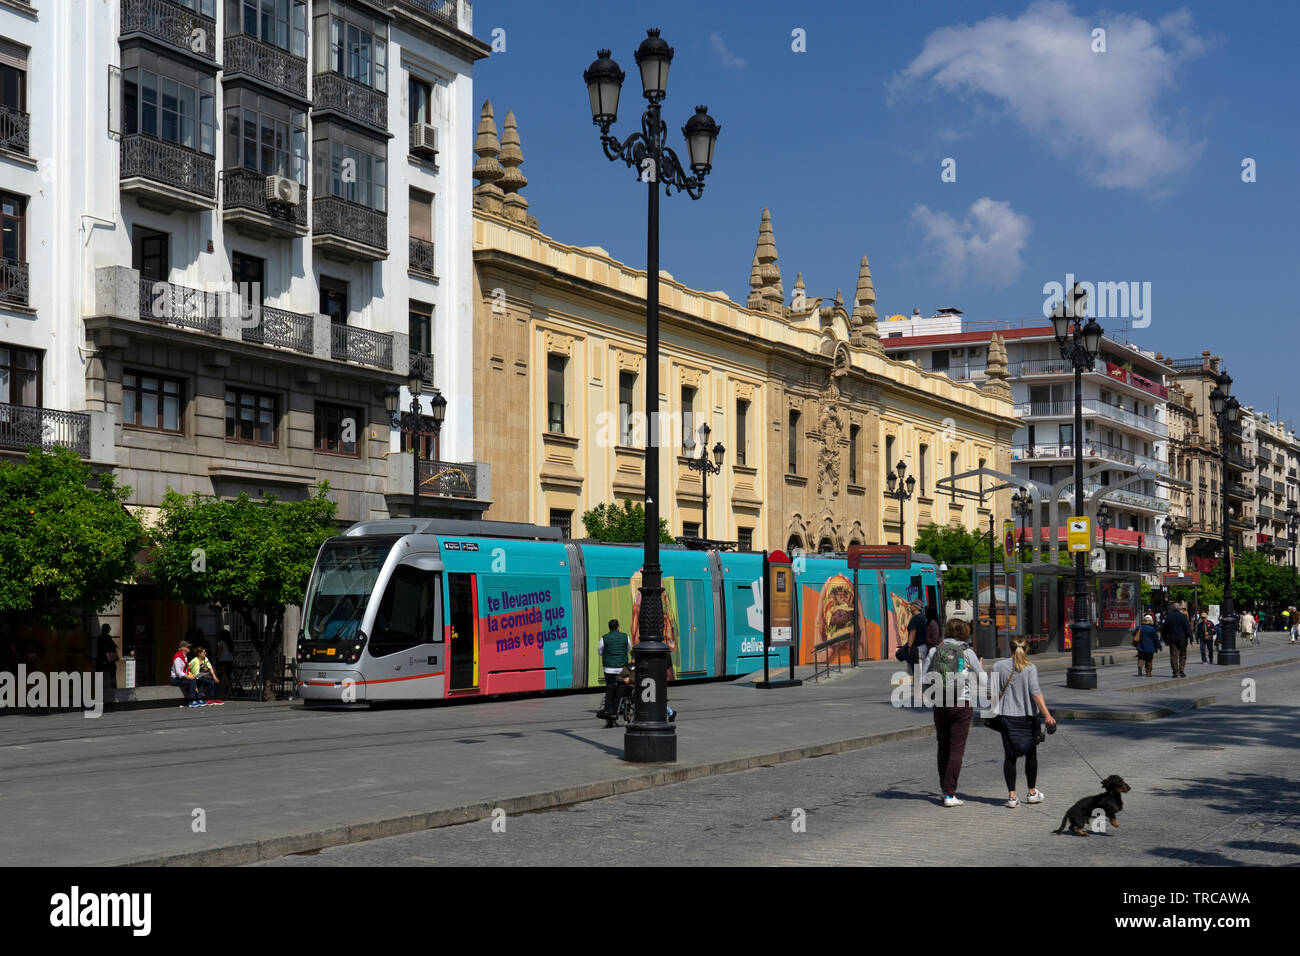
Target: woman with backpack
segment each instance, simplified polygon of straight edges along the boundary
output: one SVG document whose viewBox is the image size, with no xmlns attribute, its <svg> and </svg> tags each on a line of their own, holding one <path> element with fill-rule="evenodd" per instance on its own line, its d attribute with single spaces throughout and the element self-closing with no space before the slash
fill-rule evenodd
<svg viewBox="0 0 1300 956">
<path fill-rule="evenodd" d="M 966 620 L 950 618 L 945 626 L 945 639 L 936 647 L 930 648 L 925 669 L 941 682 L 942 703 L 956 706 L 934 706 L 933 718 L 936 728 L 938 768 L 944 807 L 958 807 L 965 803 L 956 797 L 956 790 L 972 719 L 971 694 L 978 674 L 982 674 L 982 663 L 969 645 L 970 625 Z"/>
<path fill-rule="evenodd" d="M 1138 662 L 1138 676 L 1144 676 L 1143 669 L 1145 665 L 1145 677 L 1152 677 L 1153 658 L 1155 653 L 1161 649 L 1159 634 L 1151 614 L 1147 614 L 1140 625 L 1133 630 L 1133 642 L 1137 650 Z"/>
<path fill-rule="evenodd" d="M 1004 751 L 1004 775 L 1009 795 L 1005 807 L 1015 808 L 1020 805 L 1016 790 L 1016 761 L 1022 756 L 1025 760 L 1025 774 L 1028 787 L 1027 804 L 1042 803 L 1046 796 L 1036 788 L 1038 724 L 1037 709 L 1050 728 L 1055 728 L 1056 723 L 1047 706 L 1039 684 L 1036 666 L 1028 661 L 1028 644 L 1023 638 L 1012 640 L 1012 657 L 995 663 L 993 669 L 993 690 L 999 694 L 999 723 Z"/>
</svg>

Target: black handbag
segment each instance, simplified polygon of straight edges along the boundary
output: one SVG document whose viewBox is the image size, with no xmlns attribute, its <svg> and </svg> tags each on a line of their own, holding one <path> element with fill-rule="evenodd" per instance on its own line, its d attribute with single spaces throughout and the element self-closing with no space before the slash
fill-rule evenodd
<svg viewBox="0 0 1300 956">
<path fill-rule="evenodd" d="M 983 726 L 1001 733 L 1006 729 L 1006 724 L 1000 712 L 999 714 L 985 721 Z M 1011 675 L 999 694 L 998 700 L 999 710 L 1001 702 L 1004 696 L 1015 676 L 1014 668 Z"/>
</svg>

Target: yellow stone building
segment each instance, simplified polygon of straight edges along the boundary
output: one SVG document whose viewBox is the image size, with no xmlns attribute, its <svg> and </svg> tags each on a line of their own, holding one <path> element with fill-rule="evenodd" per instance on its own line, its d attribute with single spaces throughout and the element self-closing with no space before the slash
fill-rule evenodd
<svg viewBox="0 0 1300 956">
<path fill-rule="evenodd" d="M 644 414 L 646 272 L 614 260 L 603 248 L 570 246 L 541 233 L 523 198 L 522 154 L 513 113 L 499 142 L 490 104 L 485 104 L 476 143 L 474 235 L 475 459 L 490 462 L 494 499 L 484 518 L 559 525 L 583 537 L 582 513 L 604 502 L 644 499 L 645 438 L 659 432 L 661 511 L 672 534 L 732 541 L 757 549 L 845 550 L 850 543 L 894 543 L 900 539 L 898 501 L 884 497 L 887 473 L 901 459 L 917 482 L 914 497 L 904 505 L 907 540 L 930 521 L 986 530 L 990 507 L 998 523 L 1010 513 L 1008 492 L 989 497 L 986 508 L 936 491 L 938 479 L 982 466 L 1009 473 L 1011 437 L 1017 425 L 1003 363 L 980 389 L 887 357 L 880 346 L 869 265 L 863 256 L 852 305 L 807 298 L 800 278 L 786 303 L 769 213 L 763 209 L 748 302 L 742 307 L 720 292 L 691 290 L 660 272 L 660 420 L 649 424 Z M 710 427 L 708 446 L 725 445 L 721 473 L 708 479 L 708 527 L 704 527 L 701 475 L 687 467 L 687 454 L 698 455 L 701 425 Z"/>
</svg>

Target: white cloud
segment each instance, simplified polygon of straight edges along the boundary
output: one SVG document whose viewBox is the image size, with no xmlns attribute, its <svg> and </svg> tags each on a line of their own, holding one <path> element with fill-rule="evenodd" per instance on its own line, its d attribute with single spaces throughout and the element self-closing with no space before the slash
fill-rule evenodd
<svg viewBox="0 0 1300 956">
<path fill-rule="evenodd" d="M 735 55 L 729 49 L 719 33 L 713 31 L 710 35 L 711 48 L 721 64 L 724 68 L 744 69 L 746 65 L 745 59 Z"/>
<path fill-rule="evenodd" d="M 1028 217 L 1015 212 L 1008 203 L 983 197 L 973 203 L 963 219 L 959 221 L 950 214 L 919 205 L 912 208 L 912 220 L 924 231 L 924 239 L 939 262 L 939 270 L 952 284 L 960 283 L 970 272 L 975 282 L 1003 288 L 1013 282 L 1023 269 L 1021 254 L 1032 227 Z"/>
<path fill-rule="evenodd" d="M 1173 124 L 1156 109 L 1157 100 L 1175 87 L 1177 70 L 1204 50 L 1207 43 L 1193 33 L 1192 16 L 1183 9 L 1152 23 L 1131 14 L 1108 15 L 1092 21 L 1075 16 L 1064 0 L 1040 0 L 1015 19 L 992 17 L 971 25 L 945 27 L 929 35 L 921 52 L 891 84 L 892 95 L 923 82 L 950 94 L 993 97 L 1032 135 L 1054 152 L 1080 163 L 1088 179 L 1100 187 L 1143 188 L 1194 163 L 1204 146 L 1172 128 Z M 1106 53 L 1093 52 L 1092 31 L 1100 26 L 1106 30 Z"/>
</svg>

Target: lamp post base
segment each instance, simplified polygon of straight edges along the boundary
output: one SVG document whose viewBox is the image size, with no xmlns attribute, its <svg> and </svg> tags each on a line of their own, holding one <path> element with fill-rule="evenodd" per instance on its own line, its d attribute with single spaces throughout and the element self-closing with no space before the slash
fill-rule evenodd
<svg viewBox="0 0 1300 956">
<path fill-rule="evenodd" d="M 1073 689 L 1097 689 L 1098 685 L 1097 669 L 1092 664 L 1083 666 L 1071 667 L 1067 670 L 1067 687 Z"/>
<path fill-rule="evenodd" d="M 642 724 L 632 723 L 625 734 L 624 745 L 624 760 L 629 762 L 644 763 L 672 763 L 677 761 L 677 741 L 674 724 Z"/>
</svg>

